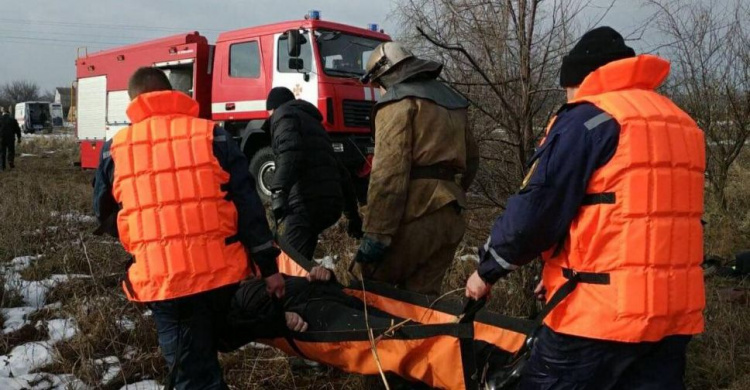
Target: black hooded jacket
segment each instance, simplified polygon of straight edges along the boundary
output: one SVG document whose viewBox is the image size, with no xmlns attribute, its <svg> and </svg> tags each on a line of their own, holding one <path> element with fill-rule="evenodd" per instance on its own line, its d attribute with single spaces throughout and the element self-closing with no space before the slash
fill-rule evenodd
<svg viewBox="0 0 750 390">
<path fill-rule="evenodd" d="M 309 209 L 323 206 L 338 205 L 339 211 L 343 206 L 348 212 L 352 207 L 351 202 L 354 197 L 350 184 L 348 174 L 334 153 L 330 138 L 321 123 L 323 117 L 315 106 L 304 100 L 293 100 L 280 106 L 269 119 L 276 166 L 274 178 L 271 188 L 272 192 L 283 191 L 288 195 L 288 206 L 294 208 L 302 206 Z M 354 208 L 356 211 L 356 200 L 354 200 Z"/>
<path fill-rule="evenodd" d="M 0 115 L 0 138 L 4 144 L 13 143 L 16 136 L 20 141 L 21 137 L 21 132 L 18 124 L 16 120 L 9 115 L 10 114 L 5 113 L 5 114 Z"/>
</svg>

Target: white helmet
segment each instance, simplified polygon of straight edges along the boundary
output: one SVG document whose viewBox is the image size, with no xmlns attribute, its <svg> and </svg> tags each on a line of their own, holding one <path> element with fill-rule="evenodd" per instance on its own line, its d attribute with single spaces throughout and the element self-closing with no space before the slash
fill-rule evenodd
<svg viewBox="0 0 750 390">
<path fill-rule="evenodd" d="M 377 46 L 373 51 L 368 60 L 366 67 L 366 74 L 359 79 L 364 83 L 375 81 L 386 73 L 396 65 L 410 58 L 414 58 L 414 54 L 397 42 L 385 42 Z"/>
</svg>

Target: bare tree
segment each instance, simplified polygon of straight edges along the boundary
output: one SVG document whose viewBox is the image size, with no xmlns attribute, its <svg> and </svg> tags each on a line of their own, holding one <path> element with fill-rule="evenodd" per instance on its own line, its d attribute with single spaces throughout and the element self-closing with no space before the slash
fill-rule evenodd
<svg viewBox="0 0 750 390">
<path fill-rule="evenodd" d="M 7 107 L 11 107 L 20 102 L 39 100 L 41 97 L 41 89 L 35 82 L 24 80 L 17 81 L 12 81 L 0 86 L 0 106 Z"/>
<path fill-rule="evenodd" d="M 727 211 L 726 189 L 730 169 L 750 137 L 750 26 L 747 17 L 750 13 L 750 4 L 742 0 L 706 3 L 697 1 L 647 0 L 648 4 L 656 9 L 659 15 L 655 25 L 667 38 L 668 42 L 658 48 L 672 61 L 672 73 L 665 90 L 681 107 L 693 117 L 705 133 L 707 141 L 706 153 L 708 178 L 712 191 L 723 210 Z"/>
<path fill-rule="evenodd" d="M 401 0 L 398 12 L 402 19 L 404 28 L 403 39 L 418 51 L 445 64 L 443 78 L 468 98 L 472 105 L 472 125 L 481 150 L 483 161 L 475 189 L 483 196 L 474 202 L 475 207 L 503 207 L 505 199 L 517 189 L 525 170 L 525 165 L 556 107 L 565 100 L 558 78 L 561 59 L 577 35 L 574 31 L 574 20 L 589 2 L 570 0 Z"/>
</svg>

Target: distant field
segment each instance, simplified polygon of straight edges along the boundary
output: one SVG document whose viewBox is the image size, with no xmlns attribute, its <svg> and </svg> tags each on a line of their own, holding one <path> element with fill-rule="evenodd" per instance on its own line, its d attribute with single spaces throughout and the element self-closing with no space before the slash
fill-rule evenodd
<svg viewBox="0 0 750 390">
<path fill-rule="evenodd" d="M 89 388 L 115 390 L 140 381 L 142 390 L 156 388 L 150 380 L 163 381 L 166 369 L 158 350 L 153 322 L 146 308 L 126 302 L 118 283 L 124 271 L 126 256 L 115 240 L 90 235 L 96 225 L 91 216 L 91 181 L 94 173 L 71 166 L 77 159 L 75 143 L 71 138 L 58 136 L 35 136 L 26 138 L 18 151 L 17 169 L 0 173 L 0 282 L 5 288 L 0 290 L 0 328 L 5 330 L 0 335 L 0 389 L 40 388 L 44 389 Z M 695 338 L 691 346 L 687 379 L 691 389 L 750 389 L 750 303 L 722 301 L 718 289 L 735 286 L 748 287 L 750 283 L 712 276 L 708 280 L 707 332 Z M 233 389 L 358 389 L 362 387 L 361 377 L 328 370 L 321 372 L 293 372 L 287 359 L 273 350 L 248 348 L 240 352 L 221 356 L 226 376 Z M 526 270 L 499 284 L 493 293 L 491 305 L 497 310 L 526 316 L 535 308 L 529 292 L 532 270 Z M 324 235 L 318 256 L 333 255 L 341 259 L 336 268 L 343 271 L 356 248 L 356 242 L 345 236 L 343 226 L 336 226 Z M 463 247 L 458 255 L 465 260 L 455 262 L 443 290 L 459 289 L 474 266 L 471 247 Z M 472 243 L 481 239 L 489 227 L 490 216 L 476 212 L 468 214 L 473 236 L 468 238 Z M 345 272 L 340 272 L 340 279 L 346 279 Z"/>
</svg>

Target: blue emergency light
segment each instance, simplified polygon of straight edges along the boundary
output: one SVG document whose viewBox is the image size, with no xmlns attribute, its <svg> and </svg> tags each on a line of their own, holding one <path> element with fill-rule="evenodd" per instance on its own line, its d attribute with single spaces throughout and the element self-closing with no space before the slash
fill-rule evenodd
<svg viewBox="0 0 750 390">
<path fill-rule="evenodd" d="M 370 23 L 372 24 L 368 24 L 368 28 L 370 31 L 377 32 L 379 29 L 379 25 L 374 23 Z"/>
<path fill-rule="evenodd" d="M 320 20 L 320 11 L 318 10 L 309 10 L 307 15 L 308 19 L 313 20 Z"/>
</svg>

